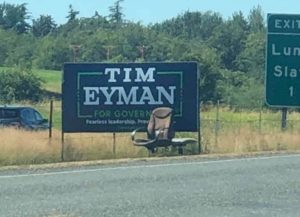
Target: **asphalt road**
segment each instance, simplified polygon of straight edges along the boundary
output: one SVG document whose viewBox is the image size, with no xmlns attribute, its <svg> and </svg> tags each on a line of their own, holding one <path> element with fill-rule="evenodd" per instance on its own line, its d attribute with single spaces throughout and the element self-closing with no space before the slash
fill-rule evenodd
<svg viewBox="0 0 300 217">
<path fill-rule="evenodd" d="M 300 154 L 292 155 L 279 155 L 244 158 L 233 158 L 213 159 L 175 160 L 171 158 L 163 161 L 147 162 L 138 162 L 120 165 L 92 166 L 49 169 L 24 169 L 0 171 L 0 217 L 33 217 L 37 216 L 54 217 L 97 217 L 101 216 L 166 217 L 200 217 L 224 217 L 263 216 L 272 217 L 276 216 L 289 217 L 300 216 Z"/>
</svg>

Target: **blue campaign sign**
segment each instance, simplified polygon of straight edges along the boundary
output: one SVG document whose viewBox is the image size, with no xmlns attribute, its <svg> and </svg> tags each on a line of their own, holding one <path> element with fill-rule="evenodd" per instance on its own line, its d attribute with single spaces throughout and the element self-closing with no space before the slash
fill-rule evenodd
<svg viewBox="0 0 300 217">
<path fill-rule="evenodd" d="M 197 131 L 198 127 L 199 114 L 198 103 L 198 81 L 197 64 L 194 62 L 180 62 L 176 63 L 128 63 L 114 64 L 92 63 L 66 63 L 64 66 L 64 71 L 62 87 L 62 117 L 63 125 L 62 127 L 64 132 L 129 132 L 139 127 L 144 127 L 147 125 L 151 112 L 155 108 L 165 106 L 173 108 L 175 112 L 175 130 L 180 131 Z"/>
</svg>

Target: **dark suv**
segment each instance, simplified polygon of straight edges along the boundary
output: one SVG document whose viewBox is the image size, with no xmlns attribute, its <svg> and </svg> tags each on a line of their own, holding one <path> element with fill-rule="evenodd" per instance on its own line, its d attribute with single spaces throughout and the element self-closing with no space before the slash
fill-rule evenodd
<svg viewBox="0 0 300 217">
<path fill-rule="evenodd" d="M 22 106 L 0 106 L 0 126 L 4 127 L 8 126 L 9 127 L 13 127 L 26 129 L 31 130 L 44 130 L 49 129 L 49 125 L 48 120 L 43 118 L 41 114 L 36 110 L 34 108 Z"/>
</svg>

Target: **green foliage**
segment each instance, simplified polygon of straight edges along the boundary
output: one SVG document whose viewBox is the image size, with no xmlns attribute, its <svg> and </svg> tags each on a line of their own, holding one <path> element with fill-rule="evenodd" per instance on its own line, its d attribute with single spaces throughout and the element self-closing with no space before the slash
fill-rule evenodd
<svg viewBox="0 0 300 217">
<path fill-rule="evenodd" d="M 260 6 L 256 6 L 258 7 L 254 7 L 250 12 L 248 20 L 249 18 L 249 21 L 250 31 L 255 33 L 264 32 L 265 32 L 264 19 L 264 15 Z"/>
<path fill-rule="evenodd" d="M 70 62 L 72 58 L 71 55 L 71 46 L 68 42 L 67 43 L 65 38 L 61 37 L 52 37 L 48 36 L 43 38 L 39 41 L 39 45 L 35 51 L 35 55 L 33 63 L 36 68 L 48 69 L 61 70 L 64 62 Z"/>
<path fill-rule="evenodd" d="M 10 31 L 6 31 L 2 29 L 0 29 L 0 61 L 0 65 L 4 66 L 6 58 L 10 55 L 8 54 L 11 48 L 14 47 L 13 42 L 13 40 L 12 40 L 15 36 L 15 34 Z"/>
<path fill-rule="evenodd" d="M 182 15 L 177 16 L 177 17 L 159 24 L 154 25 L 153 28 L 158 32 L 163 32 L 173 36 L 174 37 L 179 37 L 188 39 L 192 39 L 197 38 L 203 40 L 207 40 L 211 36 L 215 29 L 217 27 L 223 23 L 222 17 L 218 13 L 214 13 L 210 11 L 204 13 L 198 12 L 191 12 L 187 11 Z"/>
<path fill-rule="evenodd" d="M 222 101 L 231 105 L 236 104 L 249 103 L 254 104 L 251 99 L 261 100 L 264 74 L 265 36 L 266 29 L 262 9 L 258 6 L 253 8 L 246 18 L 242 12 L 237 12 L 227 19 L 222 18 L 220 14 L 213 12 L 188 11 L 164 22 L 147 26 L 137 23 L 126 21 L 122 6 L 123 0 L 116 0 L 109 9 L 110 13 L 108 17 L 101 16 L 96 10 L 94 17 L 79 17 L 79 12 L 70 5 L 67 15 L 68 21 L 64 24 L 57 26 L 50 15 L 42 15 L 37 19 L 32 21 L 32 28 L 27 24 L 28 16 L 26 4 L 12 5 L 4 3 L 0 5 L 0 66 L 43 69 L 52 70 L 61 70 L 64 62 L 119 62 L 196 61 L 199 67 L 200 75 L 200 99 L 202 103 Z"/>
<path fill-rule="evenodd" d="M 42 96 L 42 90 L 41 88 L 43 81 L 35 75 L 30 71 L 24 70 L 17 68 L 13 68 L 11 69 L 4 69 L 0 71 L 0 101 L 6 103 L 10 103 L 14 101 L 20 101 L 24 100 L 37 101 L 41 100 Z"/>
<path fill-rule="evenodd" d="M 7 51 L 7 55 L 8 55 L 5 61 L 5 65 L 8 66 L 15 67 L 17 66 L 22 68 L 26 68 L 30 69 L 32 66 L 32 61 L 35 51 L 36 40 L 31 36 L 33 35 L 29 35 L 25 34 L 27 35 L 18 35 L 8 40 L 13 44 L 14 48 L 15 49 L 10 49 Z"/>
<path fill-rule="evenodd" d="M 76 17 L 79 13 L 79 11 L 76 11 L 74 10 L 72 5 L 69 5 L 69 9 L 68 16 L 65 18 L 68 18 L 68 23 L 72 22 L 76 20 Z"/>
<path fill-rule="evenodd" d="M 256 78 L 260 82 L 262 82 L 264 78 L 265 60 L 265 34 L 261 32 L 257 32 L 259 33 L 253 33 L 249 34 L 245 42 L 245 47 L 237 57 L 235 61 L 235 65 L 237 66 L 238 70 L 248 73 L 250 76 Z"/>
<path fill-rule="evenodd" d="M 109 7 L 110 14 L 109 16 L 110 20 L 114 25 L 115 23 L 117 27 L 121 25 L 123 22 L 123 17 L 124 15 L 122 11 L 124 9 L 121 6 L 121 2 L 125 1 L 123 0 L 117 0 L 114 4 L 113 6 Z"/>
<path fill-rule="evenodd" d="M 223 103 L 232 107 L 238 107 L 259 108 L 263 105 L 263 84 L 254 78 L 248 77 L 245 73 L 238 71 L 234 71 L 222 70 L 221 75 L 222 73 L 222 78 L 218 82 L 217 88 L 217 92 L 221 94 L 221 98 Z"/>
<path fill-rule="evenodd" d="M 29 17 L 28 12 L 26 6 L 26 4 L 24 3 L 20 5 L 8 4 L 4 2 L 5 3 L 0 4 L 0 26 L 4 29 L 9 30 L 7 29 L 12 29 L 15 31 L 19 34 L 26 33 L 30 26 L 26 21 Z"/>
<path fill-rule="evenodd" d="M 32 30 L 33 35 L 37 37 L 41 37 L 45 36 L 54 31 L 55 31 L 56 27 L 56 25 L 51 16 L 47 15 L 40 15 L 40 17 L 38 19 L 34 20 L 33 19 Z"/>
<path fill-rule="evenodd" d="M 247 22 L 241 12 L 233 15 L 232 19 L 230 19 L 222 25 L 218 26 L 209 40 L 210 45 L 219 51 L 221 56 L 223 66 L 224 65 L 227 69 L 234 70 L 238 70 L 235 66 L 235 61 L 237 57 L 242 51 L 244 49 L 245 41 L 247 37 L 248 33 L 248 28 Z"/>
<path fill-rule="evenodd" d="M 196 47 L 191 48 L 191 50 L 186 52 L 182 60 L 189 61 L 194 61 L 198 62 L 198 64 L 200 75 L 200 101 L 205 102 L 211 101 L 216 102 L 220 97 L 217 91 L 217 83 L 219 79 L 221 79 L 220 69 L 217 67 L 220 63 L 220 59 L 216 49 L 212 49 L 203 44 L 197 44 Z"/>
</svg>

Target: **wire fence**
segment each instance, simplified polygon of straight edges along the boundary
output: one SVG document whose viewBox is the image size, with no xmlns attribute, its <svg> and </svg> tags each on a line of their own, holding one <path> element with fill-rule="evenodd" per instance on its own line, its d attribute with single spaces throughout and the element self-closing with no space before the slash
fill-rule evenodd
<svg viewBox="0 0 300 217">
<path fill-rule="evenodd" d="M 269 109 L 265 107 L 257 108 L 246 108 L 236 107 L 233 109 L 220 105 L 208 107 L 204 105 L 201 109 L 200 116 L 201 153 L 241 153 L 263 151 L 294 150 L 300 150 L 300 116 L 298 110 Z M 29 105 L 40 111 L 44 117 L 52 120 L 53 130 L 51 133 L 47 132 L 19 132 L 16 136 L 16 133 L 2 129 L 0 133 L 1 138 L 5 138 L 0 143 L 3 150 L 0 155 L 0 164 L 13 164 L 20 161 L 24 163 L 41 162 L 50 162 L 86 160 L 94 160 L 122 158 L 149 157 L 147 149 L 133 146 L 131 139 L 131 133 L 69 133 L 64 135 L 63 142 L 61 128 L 62 124 L 61 117 L 61 102 L 56 100 L 53 104 L 53 111 L 51 116 L 50 102 L 46 102 L 33 105 Z M 178 154 L 177 150 L 172 147 L 168 149 L 160 149 L 154 156 L 172 156 Z M 184 150 L 185 155 L 199 154 L 199 144 L 192 144 L 186 146 Z M 198 132 L 180 132 L 175 134 L 178 137 L 187 137 L 198 138 Z M 14 134 L 12 139 L 10 134 Z M 19 153 L 20 148 L 23 152 Z"/>
<path fill-rule="evenodd" d="M 300 136 L 298 136 L 300 131 L 300 116 L 298 112 L 294 110 L 278 109 L 269 109 L 264 107 L 258 108 L 245 108 L 237 107 L 233 110 L 223 106 L 217 106 L 201 113 L 201 129 L 203 141 L 202 142 L 204 152 L 212 153 L 213 152 L 219 153 L 230 152 L 234 153 L 241 152 L 269 151 L 284 150 L 292 150 L 300 148 Z"/>
</svg>

